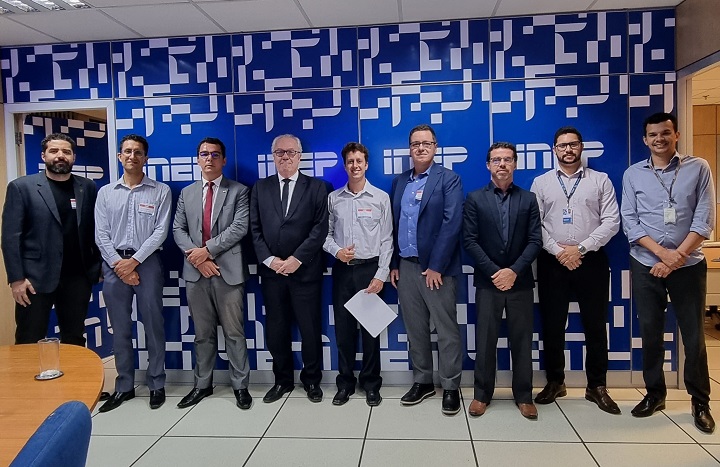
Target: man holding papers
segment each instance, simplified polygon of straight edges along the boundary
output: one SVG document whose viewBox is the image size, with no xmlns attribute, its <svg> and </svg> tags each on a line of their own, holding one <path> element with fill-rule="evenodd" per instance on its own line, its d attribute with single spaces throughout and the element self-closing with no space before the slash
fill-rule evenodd
<svg viewBox="0 0 720 467">
<path fill-rule="evenodd" d="M 363 290 L 367 293 L 379 293 L 388 277 L 390 260 L 393 248 L 391 207 L 388 195 L 370 184 L 365 177 L 368 166 L 368 149 L 360 143 L 350 142 L 341 151 L 348 178 L 347 185 L 329 194 L 329 230 L 323 249 L 338 259 L 333 268 L 333 288 L 332 293 L 339 372 L 336 382 L 338 391 L 332 401 L 333 405 L 344 405 L 355 391 L 356 380 L 354 369 L 357 344 L 357 320 L 343 305 L 357 293 Z M 365 391 L 367 404 L 371 406 L 378 406 L 382 399 L 379 392 L 382 382 L 380 374 L 380 341 L 361 326 L 363 359 L 359 378 L 360 388 Z"/>
</svg>

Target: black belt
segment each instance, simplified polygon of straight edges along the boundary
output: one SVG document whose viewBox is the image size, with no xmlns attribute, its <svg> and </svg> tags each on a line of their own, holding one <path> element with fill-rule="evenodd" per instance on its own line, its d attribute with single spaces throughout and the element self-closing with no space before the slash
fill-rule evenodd
<svg viewBox="0 0 720 467">
<path fill-rule="evenodd" d="M 366 259 L 354 259 L 350 260 L 347 264 L 352 266 L 353 265 L 359 265 L 369 263 L 376 263 L 379 261 L 379 257 L 375 257 Z"/>
<path fill-rule="evenodd" d="M 416 256 L 412 256 L 410 257 L 402 257 L 402 259 L 413 263 L 419 264 L 419 258 Z"/>
<path fill-rule="evenodd" d="M 132 249 L 117 249 L 116 252 L 124 259 L 128 259 L 132 257 L 136 252 L 136 250 Z"/>
</svg>

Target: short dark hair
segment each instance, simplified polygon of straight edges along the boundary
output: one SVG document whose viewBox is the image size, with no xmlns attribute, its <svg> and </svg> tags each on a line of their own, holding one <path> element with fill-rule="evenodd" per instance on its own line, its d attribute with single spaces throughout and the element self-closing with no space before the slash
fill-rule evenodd
<svg viewBox="0 0 720 467">
<path fill-rule="evenodd" d="M 559 137 L 565 134 L 575 134 L 578 138 L 581 144 L 583 141 L 582 136 L 580 132 L 575 127 L 569 126 L 564 126 L 557 130 L 554 136 L 553 146 L 556 144 Z"/>
<path fill-rule="evenodd" d="M 489 163 L 491 158 L 491 152 L 496 149 L 508 149 L 512 150 L 514 162 L 518 159 L 516 148 L 512 143 L 506 142 L 496 142 L 491 145 L 487 152 L 486 162 Z"/>
<path fill-rule="evenodd" d="M 50 141 L 59 140 L 65 141 L 69 143 L 74 154 L 76 147 L 76 142 L 72 138 L 67 135 L 60 133 L 52 133 L 54 134 L 47 135 L 41 142 L 42 153 L 47 149 L 47 146 Z"/>
<path fill-rule="evenodd" d="M 149 144 L 147 140 L 142 136 L 135 134 L 127 134 L 120 140 L 119 145 L 120 151 L 122 151 L 122 147 L 125 141 L 134 141 L 142 145 L 146 156 L 148 155 L 149 151 Z"/>
<path fill-rule="evenodd" d="M 430 125 L 426 124 L 420 124 L 411 129 L 410 133 L 409 134 L 409 144 L 411 139 L 411 138 L 414 133 L 420 131 L 428 131 L 432 134 L 434 142 L 437 142 L 437 138 L 434 130 Z"/>
<path fill-rule="evenodd" d="M 365 162 L 368 162 L 369 152 L 367 148 L 362 144 L 358 142 L 348 142 L 343 148 L 341 152 L 344 164 L 347 162 L 347 155 L 352 152 L 361 152 L 364 156 Z"/>
<path fill-rule="evenodd" d="M 662 112 L 658 112 L 651 115 L 644 120 L 643 125 L 643 135 L 647 135 L 647 126 L 651 124 L 658 124 L 670 120 L 673 126 L 674 131 L 677 132 L 678 130 L 678 125 L 677 118 L 673 115 L 669 113 Z"/>
<path fill-rule="evenodd" d="M 226 156 L 226 148 L 224 144 L 220 139 L 213 137 L 204 137 L 199 143 L 197 147 L 196 154 L 199 156 L 201 146 L 206 143 L 216 145 L 220 147 L 223 158 L 227 157 Z"/>
</svg>

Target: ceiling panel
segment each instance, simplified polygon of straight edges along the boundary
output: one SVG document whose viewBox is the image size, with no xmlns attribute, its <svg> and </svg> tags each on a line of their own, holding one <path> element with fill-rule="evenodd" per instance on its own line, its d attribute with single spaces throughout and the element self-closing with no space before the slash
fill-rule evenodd
<svg viewBox="0 0 720 467">
<path fill-rule="evenodd" d="M 402 7 L 402 21 L 428 21 L 442 19 L 475 18 L 481 18 L 491 16 L 498 0 L 476 0 L 472 1 L 464 0 L 400 0 Z"/>
<path fill-rule="evenodd" d="M 239 32 L 262 31 L 289 29 L 299 29 L 311 27 L 293 0 L 242 0 L 238 1 L 225 1 L 200 3 L 196 5 L 212 17 L 228 32 Z"/>
<path fill-rule="evenodd" d="M 513 0 L 501 0 L 497 9 L 495 16 L 506 16 L 529 15 L 562 12 L 577 12 L 587 10 L 593 0 L 545 0 L 541 1 Z"/>
<path fill-rule="evenodd" d="M 366 25 L 386 23 L 396 23 L 400 21 L 396 0 L 366 0 L 362 2 L 355 0 L 299 0 L 301 6 L 309 18 L 311 23 L 315 27 L 362 25 Z"/>
<path fill-rule="evenodd" d="M 646 8 L 669 7 L 675 7 L 683 1 L 681 0 L 597 0 L 597 2 L 592 5 L 592 10 L 612 10 L 631 9 Z"/>
<path fill-rule="evenodd" d="M 0 46 L 11 45 L 20 43 L 23 44 L 41 44 L 58 42 L 57 39 L 34 30 L 27 26 L 18 23 L 0 15 Z"/>
<path fill-rule="evenodd" d="M 160 4 L 183 3 L 187 3 L 191 0 L 82 0 L 82 1 L 95 7 L 105 7 L 128 6 L 139 6 L 151 4 Z"/>
<path fill-rule="evenodd" d="M 119 7 L 102 9 L 106 14 L 127 25 L 145 37 L 163 37 L 216 34 L 225 32 L 214 23 L 193 4 L 184 3 L 176 4 L 135 6 L 137 7 Z"/>
<path fill-rule="evenodd" d="M 138 37 L 136 34 L 104 15 L 100 10 L 90 9 L 80 9 L 82 10 L 42 12 L 28 14 L 21 14 L 13 15 L 13 20 L 17 21 L 40 31 L 46 31 L 62 41 L 69 42 L 96 41 Z M 27 42 L 16 42 L 14 44 L 22 44 Z M 2 36 L 6 35 L 3 30 Z"/>
</svg>

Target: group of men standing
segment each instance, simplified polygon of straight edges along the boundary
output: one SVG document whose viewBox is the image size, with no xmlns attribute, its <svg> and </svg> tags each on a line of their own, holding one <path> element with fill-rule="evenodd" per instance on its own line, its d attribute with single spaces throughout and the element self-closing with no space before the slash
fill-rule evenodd
<svg viewBox="0 0 720 467">
<path fill-rule="evenodd" d="M 458 414 L 463 351 L 456 310 L 456 289 L 461 270 L 461 242 L 474 263 L 475 302 L 477 311 L 474 395 L 468 414 L 481 417 L 493 398 L 499 325 L 505 313 L 513 368 L 512 392 L 521 415 L 532 420 L 539 416 L 532 398 L 533 263 L 537 258 L 537 277 L 547 384 L 534 400 L 546 405 L 565 395 L 565 329 L 570 301 L 577 301 L 586 338 L 586 398 L 611 415 L 621 412 L 607 391 L 608 350 L 607 331 L 610 275 L 605 246 L 622 226 L 631 244 L 632 287 L 640 324 L 647 395 L 631 414 L 642 418 L 664 408 L 663 333 L 667 293 L 673 302 L 686 352 L 684 381 L 692 398 L 692 412 L 697 428 L 710 433 L 715 427 L 709 408 L 709 380 L 703 330 L 706 266 L 700 247 L 714 226 L 714 191 L 708 163 L 701 159 L 676 153 L 678 134 L 676 117 L 662 112 L 645 119 L 643 138 L 651 157 L 631 166 L 624 175 L 621 211 L 608 175 L 583 166 L 583 139 L 574 127 L 559 128 L 553 140 L 556 168 L 536 178 L 528 192 L 512 182 L 518 156 L 514 145 L 499 141 L 488 148 L 486 162 L 491 182 L 464 198 L 460 176 L 434 162 L 438 142 L 432 126 L 420 125 L 410 130 L 409 143 L 412 168 L 395 178 L 389 197 L 366 179 L 369 153 L 361 143 L 349 143 L 341 151 L 349 182 L 330 194 L 326 182 L 300 173 L 301 141 L 293 135 L 280 135 L 271 143 L 277 174 L 258 181 L 251 189 L 222 175 L 227 160 L 224 143 L 216 138 L 204 138 L 196 150 L 202 179 L 181 190 L 171 232 L 185 259 L 183 270 L 189 309 L 195 326 L 195 385 L 177 406 L 184 409 L 212 394 L 218 323 L 223 329 L 230 370 L 230 380 L 240 409 L 250 408 L 249 367 L 244 331 L 243 286 L 249 274 L 240 241 L 249 232 L 257 256 L 266 313 L 266 340 L 273 359 L 274 384 L 262 400 L 270 404 L 294 389 L 291 324 L 296 321 L 301 337 L 303 367 L 299 379 L 312 402 L 322 401 L 321 292 L 325 250 L 335 257 L 332 295 L 338 355 L 336 406 L 346 403 L 359 385 L 371 407 L 382 402 L 379 340 L 360 328 L 363 356 L 359 379 L 354 374 L 358 338 L 357 321 L 343 305 L 357 292 L 381 293 L 387 279 L 396 287 L 408 339 L 414 383 L 400 403 L 412 406 L 435 394 L 437 381 L 443 390 L 442 413 Z M 169 187 L 144 175 L 149 143 L 137 134 L 122 138 L 118 158 L 124 169 L 121 179 L 96 191 L 93 182 L 70 174 L 74 158 L 74 141 L 56 133 L 42 141 L 46 171 L 10 182 L 3 217 L 2 246 L 9 280 L 16 303 L 17 343 L 33 342 L 45 336 L 50 308 L 55 305 L 63 342 L 84 345 L 83 323 L 92 284 L 97 281 L 102 257 L 103 292 L 113 330 L 117 377 L 114 393 L 99 410 L 105 412 L 134 397 L 134 359 L 131 337 L 132 300 L 135 295 L 148 346 L 147 382 L 152 409 L 165 403 L 164 336 L 162 309 L 163 268 L 158 252 L 170 229 L 171 199 Z M 431 336 L 433 327 L 437 334 L 438 373 L 435 380 Z"/>
</svg>

